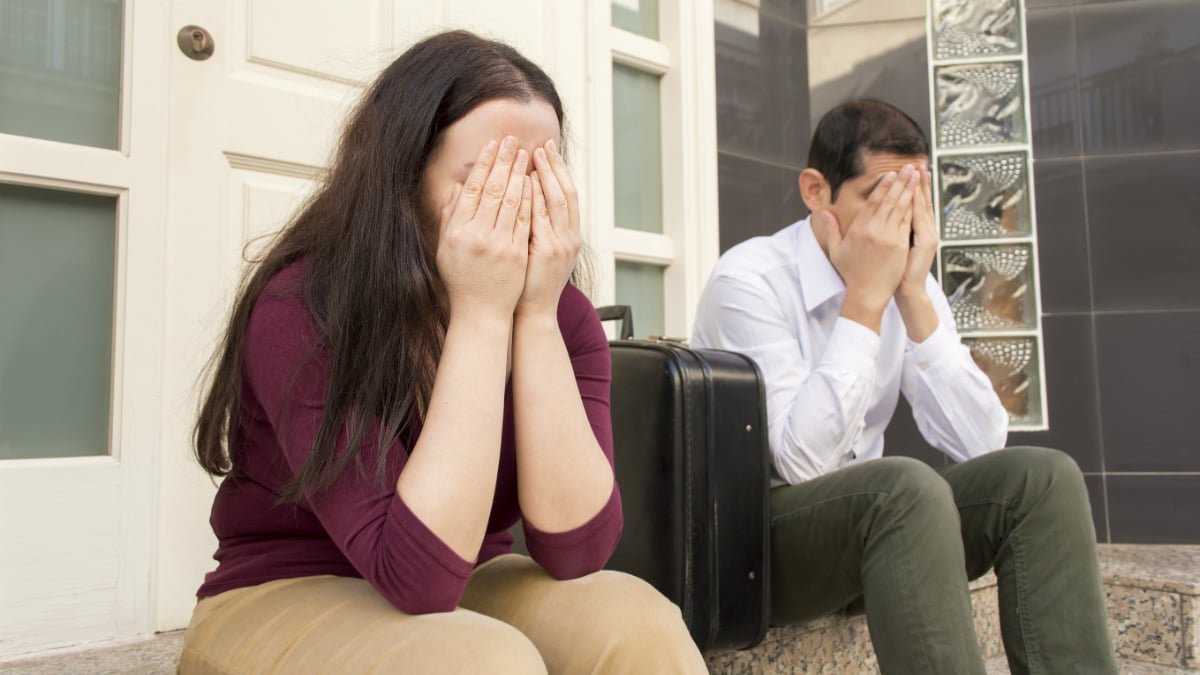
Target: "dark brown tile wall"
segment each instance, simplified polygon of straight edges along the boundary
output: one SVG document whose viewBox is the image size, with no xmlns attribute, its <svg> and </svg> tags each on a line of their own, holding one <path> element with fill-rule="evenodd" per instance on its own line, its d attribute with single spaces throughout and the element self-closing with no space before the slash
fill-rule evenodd
<svg viewBox="0 0 1200 675">
<path fill-rule="evenodd" d="M 1084 471 L 1100 541 L 1200 543 L 1200 266 L 1200 192 L 1193 183 L 1200 172 L 1200 0 L 1026 0 L 1027 42 L 1050 430 L 1010 434 L 1009 444 L 1047 445 L 1070 453 Z M 847 96 L 875 96 L 902 105 L 928 129 L 929 95 L 925 45 L 902 43 L 884 58 L 865 57 L 836 82 L 810 83 L 809 43 L 865 36 L 885 25 L 906 32 L 917 19 L 907 8 L 885 17 L 839 22 L 810 20 L 807 0 L 761 0 L 757 36 L 716 25 L 722 251 L 751 236 L 771 233 L 807 214 L 793 186 L 803 166 L 812 125 L 825 110 Z M 887 434 L 887 454 L 911 455 L 938 467 L 946 460 L 923 441 L 902 401 Z"/>
</svg>

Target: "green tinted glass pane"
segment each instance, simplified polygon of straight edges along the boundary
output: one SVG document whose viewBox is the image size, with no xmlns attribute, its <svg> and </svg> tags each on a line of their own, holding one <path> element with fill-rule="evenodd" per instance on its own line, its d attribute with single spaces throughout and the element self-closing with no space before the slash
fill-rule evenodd
<svg viewBox="0 0 1200 675">
<path fill-rule="evenodd" d="M 619 28 L 656 40 L 659 36 L 658 11 L 658 0 L 612 0 L 612 26 Z"/>
<path fill-rule="evenodd" d="M 613 64 L 615 226 L 623 228 L 659 233 L 663 232 L 662 219 L 662 182 L 659 77 L 624 65 Z"/>
<path fill-rule="evenodd" d="M 0 184 L 0 459 L 108 455 L 108 441 L 114 287 L 116 198 Z"/>
<path fill-rule="evenodd" d="M 122 30 L 122 0 L 0 0 L 0 133 L 18 135 L 111 149 L 118 148 Z"/>
<path fill-rule="evenodd" d="M 654 265 L 617 261 L 616 266 L 616 303 L 631 306 L 635 336 L 642 337 L 664 334 L 664 292 L 663 267 Z"/>
</svg>

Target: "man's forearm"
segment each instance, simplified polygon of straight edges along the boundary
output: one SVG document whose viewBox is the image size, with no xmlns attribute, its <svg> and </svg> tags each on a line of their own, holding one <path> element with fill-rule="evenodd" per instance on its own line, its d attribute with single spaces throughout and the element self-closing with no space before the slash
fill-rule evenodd
<svg viewBox="0 0 1200 675">
<path fill-rule="evenodd" d="M 906 328 L 908 338 L 915 343 L 922 343 L 936 330 L 939 324 L 939 319 L 932 302 L 927 294 L 925 286 L 921 286 L 911 290 L 901 286 L 895 296 L 896 303 Z"/>
</svg>

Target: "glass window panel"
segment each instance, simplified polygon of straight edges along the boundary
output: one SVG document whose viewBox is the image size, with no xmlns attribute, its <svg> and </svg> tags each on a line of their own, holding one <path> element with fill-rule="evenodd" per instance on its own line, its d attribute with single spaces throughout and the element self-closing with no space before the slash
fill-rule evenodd
<svg viewBox="0 0 1200 675">
<path fill-rule="evenodd" d="M 935 72 L 938 124 L 938 141 L 941 146 L 949 148 L 1026 142 L 1021 63 L 1004 63 L 939 67 Z"/>
<path fill-rule="evenodd" d="M 943 59 L 1001 55 L 1016 55 L 1021 53 L 1022 26 L 1019 0 L 935 0 L 935 14 L 934 25 L 936 58 Z"/>
<path fill-rule="evenodd" d="M 983 239 L 1026 236 L 1031 233 L 1026 154 L 1021 153 L 963 156 L 944 158 L 938 160 L 943 240 Z"/>
<path fill-rule="evenodd" d="M 0 184 L 0 459 L 106 455 L 108 450 L 115 255 L 116 198 Z"/>
<path fill-rule="evenodd" d="M 0 133 L 5 133 L 110 149 L 118 148 L 122 30 L 122 0 L 0 0 Z"/>
<path fill-rule="evenodd" d="M 663 232 L 662 217 L 662 191 L 660 90 L 658 76 L 619 64 L 614 64 L 613 69 L 615 227 L 659 233 Z"/>
<path fill-rule="evenodd" d="M 612 0 L 612 25 L 657 41 L 659 37 L 659 24 L 658 17 L 659 5 L 658 0 Z"/>
<path fill-rule="evenodd" d="M 949 300 L 957 328 L 961 331 L 1037 329 L 1036 290 L 1034 286 L 1031 245 L 1017 245 L 964 247 L 947 247 L 942 250 L 943 289 Z"/>
<path fill-rule="evenodd" d="M 635 336 L 644 337 L 654 335 L 663 336 L 664 328 L 664 291 L 663 268 L 656 265 L 616 261 L 616 304 L 629 305 L 632 309 L 633 324 Z"/>
<path fill-rule="evenodd" d="M 1009 414 L 1011 424 L 1016 427 L 1026 427 L 1041 426 L 1043 418 L 1037 338 L 1031 337 L 1016 338 L 985 338 L 964 340 L 974 360 L 989 378 L 1003 405 Z"/>
</svg>

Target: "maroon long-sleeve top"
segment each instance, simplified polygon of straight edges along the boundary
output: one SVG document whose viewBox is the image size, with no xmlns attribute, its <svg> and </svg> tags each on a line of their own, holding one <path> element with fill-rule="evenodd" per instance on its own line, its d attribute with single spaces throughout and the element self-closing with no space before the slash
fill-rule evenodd
<svg viewBox="0 0 1200 675">
<path fill-rule="evenodd" d="M 278 579 L 325 574 L 364 578 L 400 610 L 412 614 L 452 610 L 457 605 L 473 567 L 512 549 L 510 529 L 521 517 L 518 497 L 511 389 L 506 388 L 497 482 L 487 532 L 475 561 L 462 559 L 409 509 L 394 488 L 418 435 L 409 432 L 387 449 L 387 480 L 377 482 L 374 469 L 379 450 L 375 432 L 368 430 L 360 452 L 365 474 L 352 467 L 329 489 L 292 503 L 279 503 L 279 495 L 306 460 L 321 419 L 329 376 L 329 354 L 301 296 L 303 264 L 295 264 L 280 271 L 267 285 L 253 309 L 245 339 L 242 426 L 238 447 L 233 450 L 235 472 L 224 480 L 214 500 L 210 521 L 218 538 L 217 569 L 208 574 L 197 595 L 202 597 Z M 570 284 L 559 299 L 558 320 L 593 434 L 612 465 L 612 441 L 609 396 L 611 365 L 606 336 L 590 301 Z M 574 530 L 556 533 L 542 532 L 524 520 L 525 541 L 531 557 L 556 578 L 576 578 L 600 569 L 613 551 L 623 524 L 619 491 L 615 485 L 609 500 L 594 517 Z"/>
</svg>

